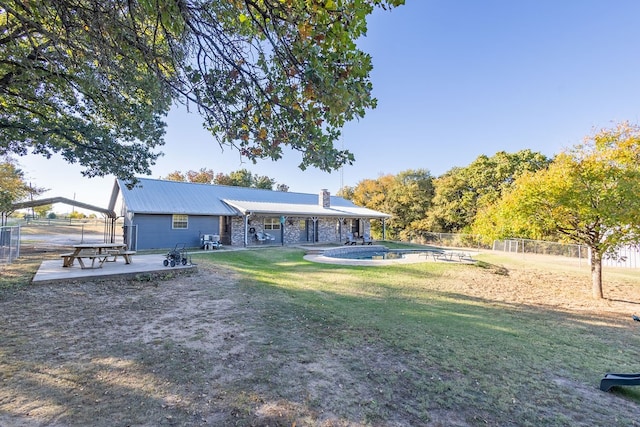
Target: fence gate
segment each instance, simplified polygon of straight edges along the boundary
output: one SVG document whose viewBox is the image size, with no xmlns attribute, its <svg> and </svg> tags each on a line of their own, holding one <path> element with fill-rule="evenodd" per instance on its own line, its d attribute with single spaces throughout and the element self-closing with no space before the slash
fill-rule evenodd
<svg viewBox="0 0 640 427">
<path fill-rule="evenodd" d="M 19 257 L 20 245 L 20 226 L 4 226 L 0 228 L 0 264 L 8 264 Z"/>
</svg>

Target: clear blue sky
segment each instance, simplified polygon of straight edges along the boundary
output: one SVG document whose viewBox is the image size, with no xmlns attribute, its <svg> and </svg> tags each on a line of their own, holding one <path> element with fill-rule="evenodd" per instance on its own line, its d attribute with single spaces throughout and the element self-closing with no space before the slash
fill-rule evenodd
<svg viewBox="0 0 640 427">
<path fill-rule="evenodd" d="M 626 120 L 639 124 L 640 116 L 640 0 L 407 0 L 405 5 L 391 11 L 378 10 L 370 17 L 368 35 L 359 42 L 361 48 L 372 55 L 374 67 L 371 77 L 378 106 L 362 120 L 348 124 L 339 143 L 356 154 L 356 164 L 330 174 L 313 169 L 302 172 L 297 167 L 301 157 L 296 153 L 288 153 L 283 160 L 276 162 L 242 163 L 238 153 L 228 148 L 222 150 L 214 139 L 203 130 L 198 116 L 174 110 L 168 118 L 165 153 L 153 169 L 152 178 L 160 178 L 175 170 L 184 171 L 206 168 L 225 174 L 245 167 L 258 175 L 266 175 L 290 187 L 290 191 L 316 193 L 323 187 L 335 194 L 342 185 L 354 186 L 361 180 L 411 169 L 427 169 L 435 177 L 456 166 L 466 166 L 481 154 L 492 155 L 499 151 L 513 152 L 528 148 L 551 156 L 580 142 L 595 130 Z M 81 177 L 79 168 L 58 159 L 47 160 L 31 156 L 17 159 L 33 184 L 50 189 L 43 197 L 61 196 L 104 207 L 108 204 L 114 177 L 88 179 Z M 56 212 L 71 211 L 70 207 L 56 206 Z"/>
</svg>

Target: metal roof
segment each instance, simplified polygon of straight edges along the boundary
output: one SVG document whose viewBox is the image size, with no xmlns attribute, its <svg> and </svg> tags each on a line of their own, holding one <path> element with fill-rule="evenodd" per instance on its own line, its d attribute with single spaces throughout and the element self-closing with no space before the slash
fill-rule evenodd
<svg viewBox="0 0 640 427">
<path fill-rule="evenodd" d="M 211 185 L 149 179 L 141 178 L 134 188 L 128 189 L 124 181 L 118 179 L 118 185 L 128 211 L 138 214 L 177 214 L 200 215 L 237 215 L 236 211 L 222 202 L 215 191 L 215 187 Z"/>
<path fill-rule="evenodd" d="M 315 205 L 309 204 L 292 204 L 228 200 L 223 201 L 237 209 L 244 214 L 267 214 L 297 216 L 340 217 L 357 217 L 380 218 L 387 218 L 391 216 L 386 214 L 365 208 L 356 206 L 332 206 L 328 208 L 324 208 L 317 203 Z"/>
<path fill-rule="evenodd" d="M 133 213 L 162 214 L 212 215 L 233 216 L 250 213 L 285 215 L 388 218 L 390 215 L 358 206 L 342 197 L 330 196 L 330 208 L 323 208 L 319 202 L 320 192 L 316 194 L 285 192 L 243 187 L 228 186 L 139 178 L 139 183 L 129 190 L 123 180 L 116 180 L 127 209 Z"/>
</svg>

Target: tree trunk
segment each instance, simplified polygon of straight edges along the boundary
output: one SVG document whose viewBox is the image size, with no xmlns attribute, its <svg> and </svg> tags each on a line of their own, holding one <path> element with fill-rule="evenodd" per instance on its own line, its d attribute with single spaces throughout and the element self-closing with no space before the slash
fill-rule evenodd
<svg viewBox="0 0 640 427">
<path fill-rule="evenodd" d="M 594 248 L 591 248 L 591 258 L 590 262 L 591 266 L 592 288 L 592 294 L 594 298 L 599 299 L 603 299 L 602 282 L 602 255 L 599 251 Z"/>
</svg>

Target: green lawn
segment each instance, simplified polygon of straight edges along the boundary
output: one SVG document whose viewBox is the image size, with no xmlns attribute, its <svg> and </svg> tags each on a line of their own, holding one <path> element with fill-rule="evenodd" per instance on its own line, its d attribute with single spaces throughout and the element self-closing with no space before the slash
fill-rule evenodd
<svg viewBox="0 0 640 427">
<path fill-rule="evenodd" d="M 610 300 L 591 300 L 589 268 L 567 259 L 490 253 L 479 254 L 475 265 L 452 262 L 431 262 L 373 267 L 342 266 L 307 262 L 296 248 L 276 247 L 235 251 L 223 250 L 192 254 L 198 270 L 175 276 L 169 268 L 166 276 L 77 281 L 46 285 L 29 283 L 39 264 L 35 255 L 2 268 L 0 279 L 0 379 L 0 425 L 43 425 L 183 425 L 404 427 L 409 426 L 634 426 L 640 421 L 640 387 L 625 387 L 606 394 L 597 388 L 605 372 L 640 372 L 640 324 L 630 317 L 640 313 L 640 271 L 605 268 L 605 294 Z"/>
<path fill-rule="evenodd" d="M 355 389 L 379 389 L 379 393 L 366 393 L 361 402 L 355 394 L 345 394 L 354 401 L 344 403 L 362 406 L 368 423 L 385 425 L 400 415 L 417 424 L 436 421 L 441 410 L 457 418 L 460 425 L 596 425 L 605 421 L 613 425 L 636 425 L 639 416 L 640 388 L 625 388 L 610 394 L 598 391 L 599 380 L 606 371 L 631 372 L 640 371 L 640 326 L 610 318 L 600 319 L 587 312 L 519 302 L 465 293 L 465 281 L 474 279 L 474 283 L 502 280 L 509 287 L 509 277 L 504 277 L 504 268 L 494 268 L 490 255 L 481 266 L 443 263 L 425 263 L 399 266 L 359 267 L 318 264 L 304 261 L 300 250 L 279 249 L 221 252 L 195 256 L 198 262 L 228 267 L 240 274 L 242 287 L 251 297 L 262 301 L 264 329 L 280 352 L 294 352 L 289 341 L 294 335 L 300 352 L 313 359 L 313 348 L 324 356 L 341 355 L 345 370 L 337 378 L 349 378 Z M 541 286 L 553 293 L 553 283 L 530 283 L 531 287 Z M 322 409 L 322 402 L 311 402 Z"/>
</svg>

